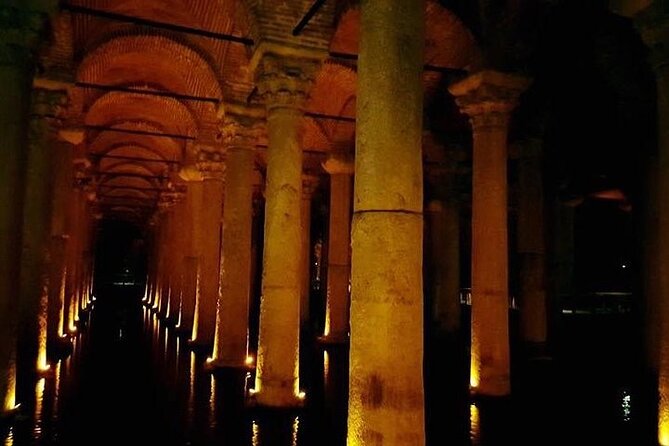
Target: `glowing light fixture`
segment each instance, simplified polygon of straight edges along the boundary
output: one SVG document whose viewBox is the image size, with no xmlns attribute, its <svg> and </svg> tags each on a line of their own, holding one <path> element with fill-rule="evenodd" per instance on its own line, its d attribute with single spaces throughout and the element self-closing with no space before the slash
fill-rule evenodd
<svg viewBox="0 0 669 446">
<path fill-rule="evenodd" d="M 248 366 L 253 366 L 255 362 L 255 358 L 253 356 L 249 355 L 247 355 L 245 361 L 245 365 Z"/>
</svg>

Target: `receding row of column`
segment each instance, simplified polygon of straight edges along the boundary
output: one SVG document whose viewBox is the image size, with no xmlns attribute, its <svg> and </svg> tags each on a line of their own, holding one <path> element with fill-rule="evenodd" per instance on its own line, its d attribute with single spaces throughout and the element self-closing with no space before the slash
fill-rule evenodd
<svg viewBox="0 0 669 446">
<path fill-rule="evenodd" d="M 69 338 L 77 329 L 92 301 L 93 251 L 96 221 L 86 162 L 79 141 L 65 141 L 59 137 L 59 113 L 66 100 L 66 91 L 32 86 L 31 32 L 38 29 L 9 29 L 16 39 L 0 42 L 0 79 L 3 83 L 3 100 L 0 106 L 0 132 L 3 136 L 3 148 L 0 152 L 0 198 L 3 204 L 0 211 L 0 347 L 0 396 L 2 414 L 13 411 L 21 398 L 17 393 L 17 379 L 34 379 L 35 374 L 49 372 L 49 361 L 67 353 L 71 347 Z M 37 25 L 45 18 L 35 13 L 24 13 L 13 10 L 14 14 L 25 14 L 27 21 L 17 23 Z"/>
</svg>

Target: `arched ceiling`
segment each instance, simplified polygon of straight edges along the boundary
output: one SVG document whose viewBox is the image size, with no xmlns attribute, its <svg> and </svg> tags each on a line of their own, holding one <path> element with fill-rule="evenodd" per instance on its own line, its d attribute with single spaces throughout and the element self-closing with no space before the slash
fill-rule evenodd
<svg viewBox="0 0 669 446">
<path fill-rule="evenodd" d="M 169 189 L 169 177 L 184 160 L 187 145 L 199 139 L 212 140 L 223 101 L 244 103 L 253 98 L 253 76 L 249 69 L 250 46 L 172 29 L 161 29 L 75 12 L 72 16 L 73 52 L 77 66 L 75 78 L 76 86 L 71 95 L 70 116 L 86 128 L 85 142 L 89 156 L 93 161 L 102 209 L 115 216 L 146 217 L 155 209 L 161 193 Z M 353 148 L 355 132 L 355 104 L 356 70 L 354 58 L 333 58 L 325 62 L 314 83 L 303 124 L 307 168 L 318 168 L 327 151 Z M 75 6 L 213 33 L 249 37 L 250 19 L 242 0 L 69 0 Z M 426 64 L 448 69 L 464 69 L 477 62 L 478 52 L 473 36 L 457 17 L 435 1 L 429 0 L 427 4 Z M 330 47 L 331 52 L 356 56 L 359 31 L 359 9 L 353 7 L 343 11 L 338 20 Z M 425 83 L 428 94 L 439 85 L 443 77 L 440 71 L 426 72 Z"/>
</svg>

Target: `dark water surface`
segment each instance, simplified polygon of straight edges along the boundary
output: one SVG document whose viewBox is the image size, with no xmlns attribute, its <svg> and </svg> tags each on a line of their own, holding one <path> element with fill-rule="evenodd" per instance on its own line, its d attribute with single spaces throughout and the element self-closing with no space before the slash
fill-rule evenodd
<svg viewBox="0 0 669 446">
<path fill-rule="evenodd" d="M 183 338 L 177 337 L 140 304 L 138 295 L 119 289 L 101 295 L 75 340 L 74 355 L 55 364 L 53 373 L 22 392 L 35 396 L 30 404 L 24 404 L 15 422 L 1 433 L 5 445 L 61 445 L 134 444 L 252 446 L 345 446 L 348 352 L 343 348 L 322 350 L 308 333 L 303 336 L 301 382 L 307 394 L 307 406 L 303 411 L 286 413 L 244 408 L 244 395 L 254 376 L 246 372 L 211 374 L 204 370 L 206 355 L 190 352 Z M 467 395 L 467 347 L 462 340 L 427 339 L 425 374 L 428 445 L 507 445 L 528 444 L 595 445 L 608 444 L 649 445 L 654 444 L 654 405 L 641 372 L 639 344 L 631 341 L 624 316 L 572 318 L 563 325 L 563 341 L 553 360 L 524 361 L 514 350 L 514 398 L 502 401 L 470 400 Z"/>
</svg>

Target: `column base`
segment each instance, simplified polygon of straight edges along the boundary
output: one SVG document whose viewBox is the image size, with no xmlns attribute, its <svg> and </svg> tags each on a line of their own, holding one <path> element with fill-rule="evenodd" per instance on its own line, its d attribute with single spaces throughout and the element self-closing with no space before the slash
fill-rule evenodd
<svg viewBox="0 0 669 446">
<path fill-rule="evenodd" d="M 8 424 L 13 422 L 19 413 L 20 408 L 19 404 L 12 409 L 10 410 L 1 410 L 0 413 L 0 426 L 4 424 Z"/>
<path fill-rule="evenodd" d="M 175 326 L 175 332 L 178 336 L 183 337 L 190 337 L 192 334 L 192 327 L 180 326 Z"/>
<path fill-rule="evenodd" d="M 230 363 L 224 362 L 219 359 L 208 358 L 204 365 L 205 370 L 211 373 L 215 373 L 219 371 L 223 371 L 227 370 L 234 371 L 243 371 L 243 372 L 255 370 L 255 364 L 251 363 L 249 364 L 245 362 L 237 363 Z"/>
<path fill-rule="evenodd" d="M 301 410 L 306 405 L 306 397 L 302 398 L 295 395 L 285 396 L 278 398 L 267 398 L 262 392 L 258 393 L 253 393 L 249 391 L 246 396 L 245 401 L 245 407 L 262 410 L 280 411 L 293 410 Z"/>
<path fill-rule="evenodd" d="M 198 352 L 206 352 L 211 351 L 213 346 L 213 342 L 204 341 L 197 339 L 189 339 L 187 342 L 188 347 L 191 351 Z"/>
<path fill-rule="evenodd" d="M 317 342 L 321 344 L 330 345 L 340 345 L 349 343 L 349 336 L 346 334 L 336 333 L 332 333 L 327 335 L 322 335 L 317 338 Z"/>
<path fill-rule="evenodd" d="M 176 318 L 167 316 L 168 317 L 165 317 L 163 321 L 166 326 L 169 327 L 175 327 L 177 322 Z"/>
<path fill-rule="evenodd" d="M 50 359 L 61 359 L 66 357 L 73 353 L 73 344 L 70 336 L 65 335 L 54 340 L 47 345 L 47 354 Z"/>
</svg>

